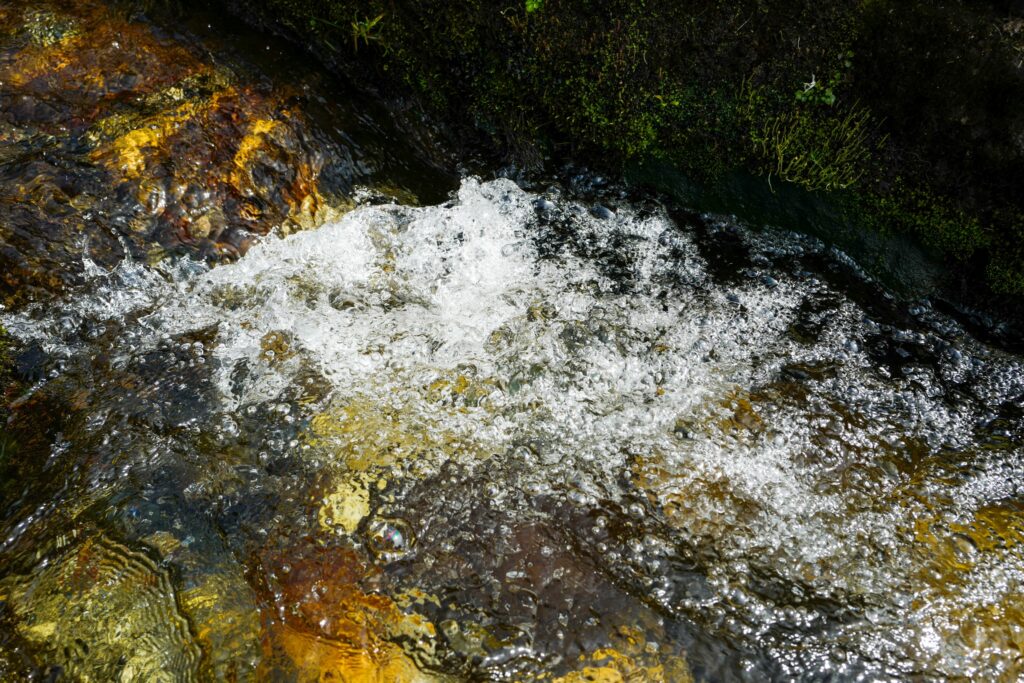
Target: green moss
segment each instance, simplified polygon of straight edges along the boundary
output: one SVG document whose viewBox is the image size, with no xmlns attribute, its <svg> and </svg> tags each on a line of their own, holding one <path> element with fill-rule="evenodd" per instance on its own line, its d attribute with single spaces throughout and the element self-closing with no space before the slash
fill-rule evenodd
<svg viewBox="0 0 1024 683">
<path fill-rule="evenodd" d="M 995 250 L 992 258 L 987 267 L 987 273 L 994 290 L 1001 294 L 1024 295 L 1024 212 L 1020 212 L 1006 218 L 1007 222 L 1012 225 L 1013 239 L 1003 241 L 1000 249 Z"/>
<path fill-rule="evenodd" d="M 968 214 L 954 204 L 920 188 L 906 188 L 900 181 L 897 191 L 885 195 L 873 197 L 872 219 L 880 232 L 909 232 L 919 237 L 924 244 L 940 252 L 962 261 L 967 260 L 981 250 L 990 246 L 991 240 L 978 218 Z"/>
</svg>

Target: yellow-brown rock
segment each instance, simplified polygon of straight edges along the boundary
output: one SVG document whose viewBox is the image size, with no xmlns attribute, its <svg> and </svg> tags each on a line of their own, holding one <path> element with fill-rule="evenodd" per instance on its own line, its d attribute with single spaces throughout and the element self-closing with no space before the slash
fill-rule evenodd
<svg viewBox="0 0 1024 683">
<path fill-rule="evenodd" d="M 448 429 L 439 421 L 423 415 L 410 408 L 397 407 L 365 398 L 356 398 L 336 405 L 314 417 L 305 436 L 306 444 L 333 456 L 350 469 L 360 471 L 379 466 L 386 466 L 418 458 L 429 462 L 458 456 L 485 459 L 490 454 L 485 445 Z M 440 388 L 432 384 L 428 391 L 439 395 L 451 389 L 447 384 Z"/>
<path fill-rule="evenodd" d="M 433 656 L 436 634 L 433 624 L 414 613 L 407 613 L 388 597 L 365 590 L 378 572 L 353 551 L 340 548 L 321 548 L 309 543 L 290 548 L 279 556 L 263 560 L 269 575 L 273 577 L 273 604 L 264 615 L 264 655 L 259 676 L 264 679 L 282 675 L 304 682 L 337 680 L 354 683 L 415 682 L 437 681 L 445 678 L 420 669 L 414 656 L 421 660 Z M 398 637 L 406 644 L 406 649 L 396 643 Z"/>
<path fill-rule="evenodd" d="M 321 181 L 327 156 L 336 155 L 332 143 L 315 131 L 290 89 L 212 63 L 205 48 L 196 40 L 168 33 L 101 0 L 43 0 L 0 7 L 0 84 L 0 161 L 10 162 L 0 169 L 0 300 L 13 305 L 52 294 L 82 279 L 84 253 L 102 266 L 114 265 L 128 252 L 139 261 L 151 261 L 179 251 L 213 259 L 235 258 L 246 250 L 256 235 L 315 227 L 347 205 L 347 199 L 331 191 L 325 199 Z"/>
<path fill-rule="evenodd" d="M 355 533 L 361 521 L 370 514 L 370 492 L 369 488 L 372 478 L 366 473 L 351 473 L 336 482 L 333 489 L 325 495 L 318 512 L 318 521 L 323 529 L 330 532 L 340 531 L 349 534 Z"/>
<path fill-rule="evenodd" d="M 577 669 L 556 678 L 545 674 L 528 680 L 532 682 L 548 681 L 552 683 L 693 683 L 693 678 L 685 658 L 678 656 L 669 656 L 662 658 L 650 653 L 632 654 L 628 655 L 616 649 L 605 648 L 580 656 Z"/>
</svg>

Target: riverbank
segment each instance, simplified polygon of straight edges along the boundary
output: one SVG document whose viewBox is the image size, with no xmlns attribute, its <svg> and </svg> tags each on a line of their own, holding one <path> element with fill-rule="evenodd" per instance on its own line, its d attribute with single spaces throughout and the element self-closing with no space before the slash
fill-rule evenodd
<svg viewBox="0 0 1024 683">
<path fill-rule="evenodd" d="M 1024 101 L 1024 24 L 1019 6 L 1004 2 L 814 2 L 608 1 L 586 4 L 541 0 L 518 2 L 363 0 L 264 0 L 257 4 L 227 1 L 239 16 L 306 46 L 332 68 L 373 80 L 414 102 L 452 130 L 451 139 L 482 141 L 519 170 L 535 171 L 572 157 L 614 173 L 637 161 L 669 165 L 693 184 L 711 188 L 737 170 L 754 174 L 774 193 L 788 185 L 826 200 L 855 228 L 880 235 L 909 237 L 941 261 L 950 276 L 943 286 L 968 296 L 1011 295 L 1004 303 L 1019 302 L 1024 286 L 1024 119 L 1015 102 Z"/>
</svg>

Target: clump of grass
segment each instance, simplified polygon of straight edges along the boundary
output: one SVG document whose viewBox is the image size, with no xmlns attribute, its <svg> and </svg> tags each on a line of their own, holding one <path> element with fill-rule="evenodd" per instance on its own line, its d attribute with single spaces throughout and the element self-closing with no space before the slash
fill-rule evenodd
<svg viewBox="0 0 1024 683">
<path fill-rule="evenodd" d="M 383 12 L 372 18 L 368 17 L 360 19 L 358 13 L 354 13 L 349 30 L 352 40 L 353 53 L 358 53 L 360 43 L 367 47 L 374 43 L 383 44 L 385 54 L 389 51 L 384 41 L 379 26 L 384 17 Z M 332 20 L 322 17 L 309 17 L 308 22 L 309 29 L 315 33 L 323 28 L 327 28 L 329 33 L 331 29 L 337 31 L 345 31 L 344 27 Z M 334 44 L 324 38 L 321 38 L 327 46 L 336 52 L 338 51 Z"/>
<path fill-rule="evenodd" d="M 853 188 L 866 173 L 871 153 L 869 142 L 870 136 L 871 116 L 867 110 L 855 105 L 843 116 L 822 116 L 799 108 L 786 111 L 765 121 L 750 132 L 755 157 L 759 160 L 762 172 L 796 184 L 811 190 L 833 191 Z"/>
<path fill-rule="evenodd" d="M 381 42 L 381 34 L 375 29 L 384 17 L 384 14 L 378 14 L 377 17 L 361 19 L 354 17 L 351 23 L 351 28 L 353 43 L 353 51 L 357 53 L 360 41 L 367 47 L 373 42 Z"/>
</svg>

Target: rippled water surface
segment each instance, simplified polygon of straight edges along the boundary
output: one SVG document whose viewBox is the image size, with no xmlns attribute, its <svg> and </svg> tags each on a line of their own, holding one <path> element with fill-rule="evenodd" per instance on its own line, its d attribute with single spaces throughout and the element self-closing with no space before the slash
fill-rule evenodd
<svg viewBox="0 0 1024 683">
<path fill-rule="evenodd" d="M 839 251 L 782 229 L 752 229 L 728 218 L 690 214 L 589 182 L 527 191 L 509 180 L 466 178 L 446 202 L 428 207 L 394 202 L 359 181 L 389 177 L 348 165 L 361 148 L 350 138 L 298 136 L 242 181 L 229 173 L 191 214 L 187 200 L 145 218 L 147 230 L 133 232 L 107 214 L 65 213 L 124 245 L 117 258 L 104 259 L 89 247 L 58 256 L 70 275 L 45 294 L 10 298 L 0 320 L 12 338 L 17 386 L 0 439 L 0 679 L 119 680 L 446 681 L 1017 680 L 1024 670 L 1024 369 L 1021 358 L 984 344 L 927 303 L 899 303 Z M 268 191 L 290 164 L 312 160 L 335 194 L 317 192 L 314 210 Z M 143 159 L 170 188 L 199 181 L 142 145 Z M 196 236 L 221 200 L 225 232 Z M 242 210 L 247 199 L 280 215 L 266 224 Z M 220 236 L 237 248 L 227 263 L 208 255 Z M 21 257 L 36 225 L 19 213 L 25 242 L 5 241 Z M 137 187 L 116 168 L 89 181 Z M 0 159 L 8 188 L 29 171 Z M 411 177 L 405 160 L 393 178 Z"/>
</svg>

